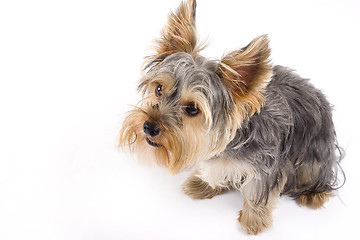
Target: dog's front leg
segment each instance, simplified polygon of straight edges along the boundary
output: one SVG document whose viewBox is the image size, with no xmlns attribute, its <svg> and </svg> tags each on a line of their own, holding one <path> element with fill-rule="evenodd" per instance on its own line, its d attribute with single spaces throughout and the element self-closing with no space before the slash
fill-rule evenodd
<svg viewBox="0 0 360 240">
<path fill-rule="evenodd" d="M 272 212 L 274 209 L 277 201 L 283 189 L 286 182 L 286 178 L 282 178 L 277 181 L 278 182 L 277 186 L 268 193 L 267 197 L 261 199 L 260 195 L 262 191 L 261 184 L 262 183 L 254 179 L 245 186 L 240 189 L 244 199 L 244 203 L 243 208 L 239 213 L 238 221 L 239 221 L 242 227 L 248 234 L 255 235 L 263 231 L 268 228 L 272 225 Z"/>
<path fill-rule="evenodd" d="M 220 194 L 229 189 L 225 187 L 220 187 L 218 186 L 213 188 L 206 182 L 197 176 L 196 172 L 195 172 L 187 179 L 183 185 L 183 189 L 184 193 L 191 197 L 193 199 L 210 199 L 215 196 Z"/>
<path fill-rule="evenodd" d="M 272 225 L 272 212 L 274 208 L 278 195 L 272 193 L 269 197 L 267 202 L 263 201 L 264 202 L 257 203 L 253 201 L 248 199 L 244 195 L 244 202 L 243 209 L 239 213 L 238 221 L 239 221 L 242 227 L 248 234 L 255 235 L 263 231 Z"/>
</svg>

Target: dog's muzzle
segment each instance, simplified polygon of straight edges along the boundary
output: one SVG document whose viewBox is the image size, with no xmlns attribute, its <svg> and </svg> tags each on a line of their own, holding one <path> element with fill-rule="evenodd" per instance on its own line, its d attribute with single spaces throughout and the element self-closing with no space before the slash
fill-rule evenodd
<svg viewBox="0 0 360 240">
<path fill-rule="evenodd" d="M 153 137 L 157 136 L 160 132 L 161 130 L 159 125 L 155 123 L 153 123 L 146 121 L 143 126 L 143 129 L 145 133 L 146 134 L 151 137 Z"/>
<path fill-rule="evenodd" d="M 157 136 L 161 131 L 161 129 L 159 125 L 155 123 L 152 123 L 148 121 L 146 121 L 143 126 L 144 133 L 149 136 L 147 137 L 146 140 L 148 144 L 154 147 L 161 147 L 161 145 L 150 140 L 151 139 L 148 137 L 151 137 L 151 138 Z"/>
</svg>

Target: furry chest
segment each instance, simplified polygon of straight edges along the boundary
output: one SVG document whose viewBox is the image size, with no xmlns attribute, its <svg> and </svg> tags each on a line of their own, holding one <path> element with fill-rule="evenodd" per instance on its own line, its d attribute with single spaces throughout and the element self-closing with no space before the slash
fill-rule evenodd
<svg viewBox="0 0 360 240">
<path fill-rule="evenodd" d="M 245 161 L 227 158 L 211 158 L 213 159 L 206 160 L 199 163 L 198 172 L 196 175 L 204 181 L 208 183 L 212 188 L 219 187 L 230 187 L 234 188 L 239 189 L 248 184 L 251 180 L 255 178 L 256 172 L 255 168 L 249 163 Z"/>
</svg>

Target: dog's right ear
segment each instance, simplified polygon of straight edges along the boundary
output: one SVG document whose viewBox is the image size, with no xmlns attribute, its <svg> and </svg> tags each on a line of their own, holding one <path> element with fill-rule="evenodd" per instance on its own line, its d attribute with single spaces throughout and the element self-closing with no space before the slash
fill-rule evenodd
<svg viewBox="0 0 360 240">
<path fill-rule="evenodd" d="M 178 8 L 175 12 L 171 12 L 169 16 L 166 24 L 162 30 L 160 39 L 156 40 L 156 45 L 155 47 L 156 55 L 152 57 L 151 56 L 152 60 L 163 59 L 167 56 L 174 53 L 181 52 L 185 52 L 191 54 L 195 54 L 197 51 L 197 39 L 195 19 L 196 13 L 196 0 L 187 0 L 186 2 L 182 2 Z"/>
</svg>

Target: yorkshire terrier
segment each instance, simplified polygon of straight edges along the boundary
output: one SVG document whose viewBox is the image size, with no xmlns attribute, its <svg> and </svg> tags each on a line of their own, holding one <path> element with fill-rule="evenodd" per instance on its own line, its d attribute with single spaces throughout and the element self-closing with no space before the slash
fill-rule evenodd
<svg viewBox="0 0 360 240">
<path fill-rule="evenodd" d="M 178 9 L 169 15 L 168 21 L 156 43 L 155 55 L 148 57 L 138 89 L 144 97 L 135 108 L 127 115 L 121 128 L 119 146 L 137 153 L 138 157 L 143 160 L 149 160 L 167 168 L 172 175 L 191 168 L 193 172 L 183 185 L 183 191 L 193 199 L 211 198 L 230 189 L 240 191 L 244 199 L 243 209 L 239 213 L 238 220 L 245 231 L 250 234 L 256 234 L 262 232 L 272 224 L 272 214 L 277 198 L 283 194 L 293 197 L 303 206 L 308 206 L 315 209 L 321 207 L 332 195 L 338 184 L 338 163 L 341 157 L 332 120 L 332 108 L 322 92 L 289 69 L 281 66 L 272 66 L 269 59 L 270 55 L 269 41 L 266 35 L 257 37 L 244 48 L 229 53 L 217 61 L 207 59 L 198 54 L 202 47 L 198 42 L 195 23 L 196 0 L 189 0 L 181 3 Z"/>
</svg>

